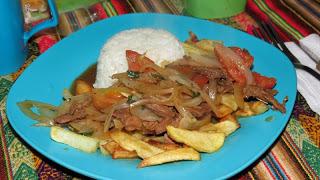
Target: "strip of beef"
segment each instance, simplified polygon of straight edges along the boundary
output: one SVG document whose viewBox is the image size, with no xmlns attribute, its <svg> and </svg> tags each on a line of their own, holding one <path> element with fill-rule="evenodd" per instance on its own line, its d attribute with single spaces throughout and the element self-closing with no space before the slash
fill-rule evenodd
<svg viewBox="0 0 320 180">
<path fill-rule="evenodd" d="M 233 93 L 233 83 L 230 79 L 226 79 L 222 78 L 218 80 L 217 81 L 217 92 L 221 94 L 228 93 Z"/>
<path fill-rule="evenodd" d="M 202 66 L 197 65 L 177 64 L 171 64 L 167 66 L 178 71 L 183 74 L 184 74 L 188 77 L 193 75 L 196 74 L 200 74 L 205 76 L 209 78 L 210 79 L 219 79 L 223 78 L 226 79 L 227 77 L 226 73 L 221 69 L 219 68 L 214 68 Z M 180 64 L 180 61 L 183 63 L 184 61 L 181 60 L 179 61 Z M 184 60 L 187 61 L 189 60 Z"/>
<path fill-rule="evenodd" d="M 203 117 L 208 114 L 211 113 L 211 109 L 209 105 L 206 103 L 202 103 L 198 106 L 185 108 L 194 116 L 194 117 L 199 118 Z"/>
<path fill-rule="evenodd" d="M 151 110 L 157 115 L 163 117 L 173 118 L 175 117 L 177 113 L 173 107 L 165 106 L 166 105 L 152 104 L 145 104 L 145 107 L 149 108 Z"/>
<path fill-rule="evenodd" d="M 138 81 L 142 81 L 142 82 L 155 84 L 159 82 L 161 79 L 162 81 L 162 79 L 161 75 L 158 74 L 154 72 L 143 72 L 145 73 L 141 73 L 139 76 Z"/>
<path fill-rule="evenodd" d="M 226 79 L 227 77 L 227 76 L 223 70 L 219 68 L 213 68 L 201 66 L 192 66 L 192 68 L 195 73 L 204 75 L 210 79 L 223 79 L 221 78 Z"/>
<path fill-rule="evenodd" d="M 166 128 L 168 125 L 172 125 L 173 126 L 178 127 L 179 123 L 179 119 L 177 118 L 165 118 L 160 121 L 143 121 L 143 133 L 146 134 L 154 134 L 158 135 L 163 133 L 166 132 Z"/>
<path fill-rule="evenodd" d="M 285 102 L 282 104 L 279 103 L 274 97 L 274 96 L 276 93 L 274 90 L 270 90 L 261 88 L 261 87 L 250 85 L 251 86 L 246 86 L 244 89 L 244 95 L 247 97 L 254 97 L 266 102 L 270 104 L 276 109 L 283 113 L 287 112 L 286 111 L 285 106 Z"/>
<path fill-rule="evenodd" d="M 90 96 L 84 96 L 82 97 L 77 97 L 66 103 L 70 103 L 70 106 L 65 106 L 69 109 L 66 110 L 66 113 L 60 115 L 55 118 L 54 119 L 55 122 L 60 124 L 64 124 L 69 122 L 82 119 L 86 117 L 87 115 L 85 108 L 91 104 L 92 100 Z"/>
<path fill-rule="evenodd" d="M 173 117 L 169 117 L 169 116 L 163 118 L 159 121 L 150 121 L 142 120 L 137 117 L 132 115 L 129 110 L 128 107 L 127 109 L 123 109 L 115 111 L 113 114 L 114 117 L 120 120 L 123 125 L 124 125 L 124 129 L 128 131 L 133 131 L 137 130 L 140 131 L 140 130 L 145 134 L 153 134 L 151 135 L 157 134 L 161 134 L 165 132 L 166 132 L 166 127 L 169 125 L 177 126 L 179 122 L 178 118 L 175 118 L 175 113 Z"/>
<path fill-rule="evenodd" d="M 142 130 L 142 120 L 136 117 L 131 114 L 128 108 L 124 109 L 123 109 L 115 111 L 113 114 L 114 117 L 120 120 L 123 125 L 125 129 L 125 130 L 130 131 L 138 130 Z"/>
</svg>

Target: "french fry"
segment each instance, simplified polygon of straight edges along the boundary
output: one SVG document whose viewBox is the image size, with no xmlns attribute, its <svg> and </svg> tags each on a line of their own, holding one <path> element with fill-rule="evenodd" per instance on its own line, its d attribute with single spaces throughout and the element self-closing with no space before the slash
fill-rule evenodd
<svg viewBox="0 0 320 180">
<path fill-rule="evenodd" d="M 260 101 L 257 101 L 253 102 L 249 102 L 250 109 L 254 112 L 255 115 L 261 114 L 267 111 L 269 108 L 266 104 Z"/>
<path fill-rule="evenodd" d="M 102 154 L 107 155 L 111 155 L 113 159 L 129 159 L 136 158 L 138 157 L 136 152 L 134 151 L 129 151 L 122 148 L 119 144 L 114 141 L 109 141 L 111 142 L 104 142 L 100 143 L 100 149 L 102 153 Z"/>
<path fill-rule="evenodd" d="M 136 152 L 134 151 L 130 151 L 126 150 L 119 146 L 119 147 L 115 149 L 112 155 L 112 158 L 115 159 L 130 159 L 137 158 L 138 156 Z"/>
<path fill-rule="evenodd" d="M 233 94 L 229 94 L 229 93 L 227 94 L 223 94 L 221 97 L 221 104 L 222 104 L 229 107 L 230 108 L 234 111 L 236 111 L 238 108 L 238 106 L 235 100 L 235 98 Z"/>
<path fill-rule="evenodd" d="M 225 137 L 224 133 L 212 133 L 196 131 L 192 131 L 173 127 L 174 126 L 167 126 L 167 132 L 170 138 L 177 142 L 183 143 L 195 149 L 200 152 L 208 152 L 208 153 L 216 151 L 221 148 L 224 142 Z"/>
<path fill-rule="evenodd" d="M 151 145 L 159 148 L 165 150 L 171 150 L 179 148 L 180 146 L 176 144 L 170 143 L 164 143 L 154 140 L 148 140 L 147 143 Z"/>
<path fill-rule="evenodd" d="M 177 161 L 184 160 L 200 160 L 200 154 L 192 148 L 180 148 L 176 149 L 163 152 L 147 158 L 142 161 L 141 162 L 138 166 L 139 168 L 150 166 L 162 164 L 164 163 Z"/>
<path fill-rule="evenodd" d="M 102 148 L 100 149 L 104 149 L 100 152 L 106 152 L 102 154 L 109 155 L 113 154 L 116 148 L 119 147 L 119 144 L 114 141 L 111 141 L 103 144 L 102 143 L 100 147 Z"/>
<path fill-rule="evenodd" d="M 232 113 L 233 111 L 231 108 L 223 104 L 219 105 L 218 105 L 216 110 L 215 113 L 218 118 L 221 118 L 227 116 L 227 115 Z"/>
<path fill-rule="evenodd" d="M 105 155 L 110 155 L 109 151 L 103 146 L 107 146 L 105 145 L 109 142 L 105 141 L 100 141 L 99 144 L 99 148 L 102 154 Z"/>
<path fill-rule="evenodd" d="M 160 153 L 164 151 L 164 150 L 161 149 L 151 145 L 128 134 L 120 131 L 114 131 L 110 133 L 112 139 L 116 142 L 123 148 L 129 151 L 136 151 L 139 157 L 143 159 L 154 155 Z"/>
<path fill-rule="evenodd" d="M 236 117 L 237 116 L 244 117 L 256 115 L 261 114 L 268 110 L 269 109 L 267 105 L 262 102 L 258 101 L 254 101 L 256 102 L 245 102 L 244 105 L 244 109 L 241 109 L 235 112 Z"/>
<path fill-rule="evenodd" d="M 220 122 L 214 124 L 212 123 L 206 125 L 200 128 L 199 131 L 208 132 L 212 132 L 223 133 L 227 136 L 234 132 L 235 131 L 239 128 L 240 128 L 240 124 L 236 121 L 231 119 L 227 119 Z"/>
<path fill-rule="evenodd" d="M 85 152 L 92 153 L 96 151 L 99 145 L 99 140 L 72 132 L 72 131 L 67 130 L 57 126 L 52 126 L 51 129 L 50 135 L 53 140 L 60 143 L 66 144 L 70 146 Z"/>
<path fill-rule="evenodd" d="M 75 83 L 75 94 L 78 95 L 91 92 L 93 88 L 87 83 L 85 81 L 81 80 L 76 80 Z"/>
<path fill-rule="evenodd" d="M 245 101 L 243 109 L 240 109 L 235 112 L 235 115 L 241 117 L 245 117 L 254 115 L 254 113 L 250 108 L 249 104 L 246 102 Z"/>
</svg>

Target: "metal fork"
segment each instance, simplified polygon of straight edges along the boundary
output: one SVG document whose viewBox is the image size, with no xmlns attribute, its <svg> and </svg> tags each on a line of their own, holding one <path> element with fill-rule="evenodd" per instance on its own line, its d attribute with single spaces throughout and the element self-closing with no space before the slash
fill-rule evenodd
<svg viewBox="0 0 320 180">
<path fill-rule="evenodd" d="M 272 25 L 268 23 L 262 22 L 259 29 L 255 28 L 253 30 L 253 35 L 268 42 L 272 44 L 285 54 L 291 61 L 293 64 L 295 68 L 304 70 L 305 71 L 317 78 L 319 81 L 320 79 L 320 75 L 318 72 L 311 68 L 302 64 L 301 63 L 290 51 L 286 46 L 279 36 L 278 34 L 272 26 Z"/>
</svg>

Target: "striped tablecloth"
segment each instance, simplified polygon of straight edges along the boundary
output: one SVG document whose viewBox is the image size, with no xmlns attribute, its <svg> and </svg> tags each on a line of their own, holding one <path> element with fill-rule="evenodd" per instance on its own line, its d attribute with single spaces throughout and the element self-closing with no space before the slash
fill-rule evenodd
<svg viewBox="0 0 320 180">
<path fill-rule="evenodd" d="M 58 27 L 38 33 L 29 44 L 30 55 L 25 65 L 16 73 L 0 77 L 0 135 L 1 139 L 0 148 L 0 179 L 86 179 L 88 178 L 66 169 L 42 156 L 25 143 L 22 139 L 18 137 L 8 122 L 5 111 L 5 103 L 7 94 L 15 80 L 23 70 L 27 66 L 40 54 L 44 52 L 54 44 L 66 36 L 96 21 L 110 17 L 127 13 L 146 12 L 151 12 L 181 14 L 183 8 L 181 0 L 84 0 L 56 0 L 60 14 L 60 22 Z M 273 146 L 256 162 L 239 174 L 232 178 L 235 179 L 319 179 L 320 171 L 320 119 L 318 114 L 311 111 L 303 97 L 298 93 L 294 109 L 289 122 L 285 130 Z M 281 33 L 281 37 L 286 40 L 297 40 L 311 33 L 320 33 L 320 16 L 319 18 L 320 6 L 319 0 L 248 0 L 247 11 L 229 18 L 219 19 L 213 19 L 212 21 L 229 25 L 244 31 L 247 31 L 250 26 L 256 26 L 256 20 L 271 20 L 278 26 L 277 30 Z M 48 14 L 45 10 L 44 12 L 40 12 L 42 18 L 26 18 L 26 28 L 35 24 Z M 37 6 L 40 0 L 36 0 L 34 5 Z"/>
</svg>

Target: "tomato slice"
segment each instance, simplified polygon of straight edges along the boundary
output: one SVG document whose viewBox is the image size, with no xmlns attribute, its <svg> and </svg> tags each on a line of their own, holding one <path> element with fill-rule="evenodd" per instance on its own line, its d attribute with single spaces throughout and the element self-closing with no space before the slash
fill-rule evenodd
<svg viewBox="0 0 320 180">
<path fill-rule="evenodd" d="M 128 70 L 131 71 L 140 72 L 144 64 L 149 63 L 154 63 L 153 61 L 139 53 L 135 51 L 130 50 L 126 50 L 126 55 L 128 66 Z"/>
<path fill-rule="evenodd" d="M 193 81 L 198 84 L 201 89 L 205 84 L 207 84 L 209 82 L 209 78 L 206 76 L 201 74 L 197 74 L 195 75 L 190 79 Z"/>
<path fill-rule="evenodd" d="M 257 86 L 268 89 L 272 89 L 276 84 L 276 79 L 272 77 L 270 77 L 264 76 L 256 72 L 253 72 L 252 74 Z"/>
<path fill-rule="evenodd" d="M 109 107 L 123 99 L 125 99 L 125 97 L 120 93 L 122 92 L 126 92 L 130 91 L 126 88 L 122 87 L 110 87 L 112 88 L 100 89 L 96 89 L 93 94 L 92 96 L 93 100 L 93 104 L 97 109 L 102 110 Z"/>
<path fill-rule="evenodd" d="M 252 66 L 254 59 L 252 55 L 245 49 L 242 49 L 238 47 L 230 47 L 231 49 L 243 59 L 243 64 L 248 68 L 250 68 Z"/>
<path fill-rule="evenodd" d="M 237 82 L 242 85 L 245 85 L 247 80 L 246 79 L 245 71 L 243 61 L 241 57 L 231 49 L 222 45 L 216 45 L 214 50 L 216 55 L 217 55 L 218 59 L 221 64 L 223 68 L 231 78 Z"/>
</svg>

